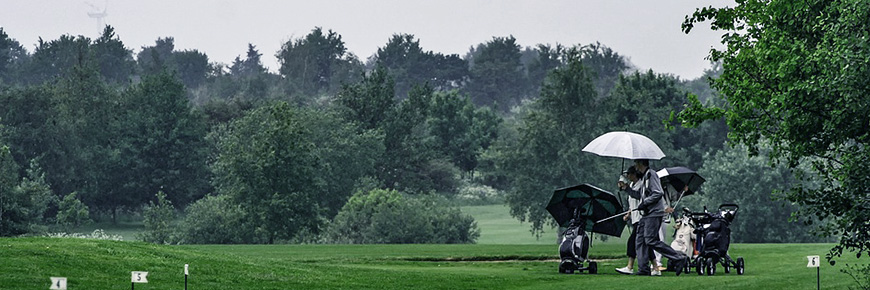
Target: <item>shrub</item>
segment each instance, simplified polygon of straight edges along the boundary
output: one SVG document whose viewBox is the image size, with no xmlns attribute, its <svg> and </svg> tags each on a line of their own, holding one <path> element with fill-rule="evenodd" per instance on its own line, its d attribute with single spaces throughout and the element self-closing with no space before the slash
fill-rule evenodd
<svg viewBox="0 0 870 290">
<path fill-rule="evenodd" d="M 77 192 L 72 192 L 64 197 L 62 201 L 59 203 L 59 207 L 56 219 L 59 226 L 63 229 L 69 231 L 74 228 L 90 222 L 90 215 L 88 206 L 80 201 L 77 196 Z"/>
<path fill-rule="evenodd" d="M 172 225 L 171 224 L 175 218 L 175 209 L 169 200 L 166 199 L 166 194 L 161 191 L 156 194 L 157 200 L 156 205 L 152 200 L 143 212 L 144 218 L 143 222 L 146 229 L 140 235 L 142 241 L 163 244 L 167 244 L 173 241 Z"/>
<path fill-rule="evenodd" d="M 178 234 L 179 243 L 190 244 L 230 244 L 253 243 L 261 243 L 267 239 L 246 221 L 245 214 L 240 206 L 231 202 L 229 197 L 225 195 L 207 196 L 186 207 L 184 218 L 180 222 Z"/>
<path fill-rule="evenodd" d="M 45 231 L 48 220 L 45 215 L 51 207 L 57 203 L 57 199 L 46 182 L 44 176 L 36 162 L 31 161 L 30 166 L 26 171 L 28 175 L 19 181 L 18 172 L 18 166 L 13 159 L 8 146 L 0 146 L 0 236 L 11 236 Z"/>
<path fill-rule="evenodd" d="M 504 203 L 504 196 L 495 188 L 485 185 L 465 181 L 459 189 L 456 199 L 459 205 L 479 205 L 502 204 Z"/>
<path fill-rule="evenodd" d="M 414 197 L 404 195 L 394 190 L 375 189 L 367 192 L 360 191 L 353 195 L 326 230 L 324 237 L 327 242 L 341 243 L 473 243 L 479 236 L 479 231 L 473 218 L 460 212 L 458 208 L 447 206 L 444 199 L 429 195 Z"/>
</svg>

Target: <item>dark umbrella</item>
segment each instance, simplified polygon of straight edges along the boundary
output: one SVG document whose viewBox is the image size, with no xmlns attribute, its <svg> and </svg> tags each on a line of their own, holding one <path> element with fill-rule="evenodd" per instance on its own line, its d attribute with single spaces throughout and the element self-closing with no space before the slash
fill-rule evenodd
<svg viewBox="0 0 870 290">
<path fill-rule="evenodd" d="M 611 219 L 603 222 L 597 223 L 595 221 L 601 220 L 624 211 L 616 196 L 604 190 L 589 184 L 582 184 L 574 186 L 555 190 L 551 199 L 546 208 L 555 219 L 560 226 L 565 227 L 569 226 L 574 215 L 575 211 L 579 213 L 577 218 L 585 223 L 584 229 L 587 231 L 619 237 L 623 231 L 626 224 L 622 219 Z"/>
<path fill-rule="evenodd" d="M 684 167 L 670 167 L 659 170 L 657 174 L 661 180 L 663 187 L 666 185 L 670 185 L 673 189 L 668 191 L 668 198 L 674 202 L 678 202 L 682 197 L 696 193 L 705 181 L 706 180 L 694 170 Z M 688 191 L 682 192 L 687 185 L 688 187 Z"/>
</svg>

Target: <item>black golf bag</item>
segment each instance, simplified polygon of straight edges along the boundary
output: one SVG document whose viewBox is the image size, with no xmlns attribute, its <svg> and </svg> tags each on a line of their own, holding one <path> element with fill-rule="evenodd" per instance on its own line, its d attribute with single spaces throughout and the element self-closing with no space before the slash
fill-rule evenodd
<svg viewBox="0 0 870 290">
<path fill-rule="evenodd" d="M 597 263 L 590 261 L 588 267 L 584 267 L 583 264 L 588 258 L 588 252 L 590 239 L 583 228 L 585 221 L 579 217 L 571 220 L 569 227 L 563 234 L 559 249 L 560 255 L 559 273 L 572 274 L 576 271 L 587 271 L 591 274 L 597 274 Z"/>
<path fill-rule="evenodd" d="M 712 221 L 707 227 L 703 229 L 704 238 L 703 239 L 704 246 L 702 255 L 717 262 L 723 257 L 727 255 L 727 252 L 730 245 L 730 237 L 731 233 L 730 226 L 730 221 L 719 213 L 717 213 L 712 215 Z"/>
<path fill-rule="evenodd" d="M 700 275 L 705 273 L 710 276 L 715 275 L 717 264 L 722 264 L 726 273 L 730 273 L 730 268 L 735 268 L 740 276 L 744 273 L 744 259 L 740 256 L 736 261 L 732 259 L 728 253 L 731 233 L 730 226 L 734 219 L 739 208 L 736 204 L 721 204 L 718 212 L 712 214 L 705 211 L 696 213 L 691 213 L 691 219 L 695 227 L 696 240 L 695 244 L 695 248 L 698 252 L 691 266 L 696 268 L 696 272 Z M 683 210 L 690 212 L 687 208 Z"/>
</svg>

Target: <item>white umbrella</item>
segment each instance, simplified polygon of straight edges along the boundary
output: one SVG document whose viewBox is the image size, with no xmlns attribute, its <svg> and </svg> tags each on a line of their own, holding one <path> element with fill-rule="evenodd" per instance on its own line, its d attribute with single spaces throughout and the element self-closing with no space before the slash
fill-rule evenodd
<svg viewBox="0 0 870 290">
<path fill-rule="evenodd" d="M 607 133 L 596 138 L 589 143 L 582 151 L 596 154 L 600 156 L 625 158 L 626 159 L 646 159 L 659 160 L 666 156 L 654 141 L 645 136 L 630 132 L 616 131 Z"/>
</svg>

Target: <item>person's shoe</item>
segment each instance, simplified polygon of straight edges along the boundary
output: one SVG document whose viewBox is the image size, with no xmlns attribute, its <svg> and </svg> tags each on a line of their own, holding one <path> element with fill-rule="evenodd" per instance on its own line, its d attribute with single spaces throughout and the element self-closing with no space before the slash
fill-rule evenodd
<svg viewBox="0 0 870 290">
<path fill-rule="evenodd" d="M 656 270 L 651 271 L 650 275 L 653 276 L 662 276 L 662 275 L 661 271 L 660 271 L 656 269 Z"/>
<path fill-rule="evenodd" d="M 631 275 L 632 273 L 632 269 L 627 267 L 619 268 L 614 269 L 619 273 L 627 275 Z"/>
<path fill-rule="evenodd" d="M 688 257 L 684 257 L 684 258 L 676 260 L 676 262 L 674 266 L 674 270 L 676 274 L 676 276 L 680 276 L 683 272 L 688 263 Z"/>
</svg>

